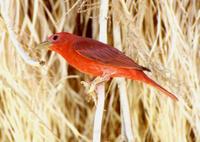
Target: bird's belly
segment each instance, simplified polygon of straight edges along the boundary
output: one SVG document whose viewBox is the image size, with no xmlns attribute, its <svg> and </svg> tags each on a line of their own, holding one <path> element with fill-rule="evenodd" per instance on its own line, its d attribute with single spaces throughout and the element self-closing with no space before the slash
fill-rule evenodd
<svg viewBox="0 0 200 142">
<path fill-rule="evenodd" d="M 88 74 L 95 76 L 101 76 L 103 73 L 103 68 L 102 70 L 103 67 L 97 64 L 91 63 L 80 62 L 75 65 L 73 66 L 76 68 L 80 71 L 85 73 Z"/>
<path fill-rule="evenodd" d="M 89 74 L 95 76 L 101 76 L 105 74 L 110 74 L 111 77 L 123 76 L 124 74 L 124 69 L 114 66 L 106 64 L 104 64 L 100 62 L 83 57 L 82 56 L 74 53 L 72 58 L 72 54 L 68 56 L 65 56 L 66 60 L 67 60 L 69 64 L 78 70 L 84 73 Z M 71 56 L 71 58 L 66 58 L 67 57 L 68 57 Z"/>
<path fill-rule="evenodd" d="M 86 59 L 81 60 L 77 58 L 77 60 L 72 61 L 74 62 L 68 63 L 71 65 L 75 68 L 84 73 L 89 74 L 95 76 L 101 76 L 105 74 L 110 74 L 112 76 L 118 76 L 116 75 L 119 69 L 118 69 L 115 67 L 108 65 L 104 64 L 94 61 Z"/>
<path fill-rule="evenodd" d="M 89 74 L 95 76 L 101 76 L 106 74 L 110 74 L 111 77 L 112 75 L 116 74 L 116 69 L 111 66 L 105 65 L 98 63 L 80 63 L 74 68 L 76 68 L 82 72 L 83 72 L 87 74 Z"/>
<path fill-rule="evenodd" d="M 87 59 L 86 58 L 78 57 L 74 57 L 73 60 L 68 60 L 68 63 L 75 68 L 81 72 L 95 76 L 99 76 L 103 74 L 102 66 L 95 62 Z"/>
</svg>

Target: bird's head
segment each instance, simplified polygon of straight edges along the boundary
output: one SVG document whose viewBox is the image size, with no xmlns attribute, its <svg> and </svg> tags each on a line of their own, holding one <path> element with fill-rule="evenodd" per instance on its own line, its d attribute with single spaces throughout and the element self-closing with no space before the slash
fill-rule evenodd
<svg viewBox="0 0 200 142">
<path fill-rule="evenodd" d="M 61 49 L 58 49 L 64 47 L 61 45 L 63 45 L 68 41 L 69 41 L 71 36 L 70 36 L 71 34 L 64 32 L 59 32 L 61 33 L 56 33 L 50 36 L 49 36 L 47 40 L 43 42 L 38 45 L 37 46 L 35 49 L 39 50 L 43 49 L 56 51 Z"/>
</svg>

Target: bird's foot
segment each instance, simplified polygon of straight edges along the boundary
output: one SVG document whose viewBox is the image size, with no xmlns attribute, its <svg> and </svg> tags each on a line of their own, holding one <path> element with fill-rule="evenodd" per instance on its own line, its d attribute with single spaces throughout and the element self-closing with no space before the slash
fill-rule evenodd
<svg viewBox="0 0 200 142">
<path fill-rule="evenodd" d="M 81 84 L 85 87 L 86 93 L 89 97 L 89 100 L 93 100 L 96 107 L 97 101 L 97 96 L 95 91 L 96 89 L 96 85 L 98 84 L 94 84 L 92 81 L 91 83 L 89 82 L 81 81 Z"/>
<path fill-rule="evenodd" d="M 105 75 L 103 76 L 99 77 L 101 76 L 95 78 L 92 82 L 89 82 L 81 81 L 81 84 L 85 87 L 86 91 L 86 92 L 94 102 L 96 107 L 97 101 L 97 96 L 98 98 L 96 91 L 97 86 L 102 83 L 102 82 L 107 81 L 111 78 L 110 77 L 109 75 Z"/>
<path fill-rule="evenodd" d="M 87 95 L 88 94 L 89 94 L 95 91 L 96 87 L 97 84 L 96 84 L 92 82 L 81 81 L 81 84 L 85 87 Z"/>
</svg>

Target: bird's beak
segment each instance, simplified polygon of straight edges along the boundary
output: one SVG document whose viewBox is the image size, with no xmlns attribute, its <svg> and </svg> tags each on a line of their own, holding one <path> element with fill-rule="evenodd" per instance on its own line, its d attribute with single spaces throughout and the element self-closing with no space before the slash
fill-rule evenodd
<svg viewBox="0 0 200 142">
<path fill-rule="evenodd" d="M 49 41 L 45 41 L 39 44 L 34 48 L 37 50 L 42 50 L 42 49 L 46 50 L 50 50 L 51 43 Z"/>
</svg>

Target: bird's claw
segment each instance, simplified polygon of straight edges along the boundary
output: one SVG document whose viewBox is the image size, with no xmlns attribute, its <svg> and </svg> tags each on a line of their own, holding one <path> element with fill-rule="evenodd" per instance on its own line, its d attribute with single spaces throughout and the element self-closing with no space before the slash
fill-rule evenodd
<svg viewBox="0 0 200 142">
<path fill-rule="evenodd" d="M 93 92 L 95 92 L 97 84 L 92 82 L 93 83 L 84 82 L 86 81 L 81 81 L 81 84 L 86 88 L 86 92 L 89 94 Z"/>
<path fill-rule="evenodd" d="M 89 82 L 81 81 L 81 84 L 85 87 L 86 91 L 86 92 L 90 98 L 94 101 L 96 107 L 97 102 L 97 98 L 95 90 L 96 90 L 96 85 L 98 85 L 92 82 L 90 84 Z"/>
<path fill-rule="evenodd" d="M 100 76 L 96 78 L 91 82 L 89 82 L 81 81 L 81 84 L 86 88 L 86 92 L 94 102 L 96 107 L 97 101 L 97 95 L 96 91 L 97 85 L 101 84 L 102 82 L 107 81 L 110 79 L 110 75 L 108 74 L 104 74 L 106 75 Z"/>
<path fill-rule="evenodd" d="M 90 85 L 89 86 L 90 83 L 83 81 L 81 81 L 81 84 L 87 89 Z"/>
</svg>

